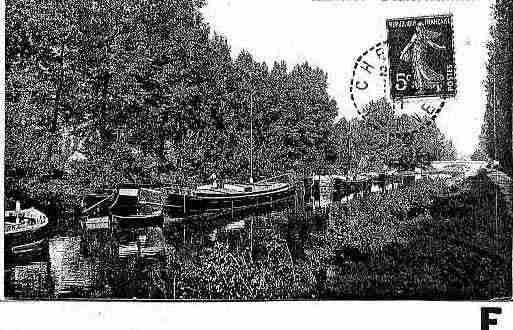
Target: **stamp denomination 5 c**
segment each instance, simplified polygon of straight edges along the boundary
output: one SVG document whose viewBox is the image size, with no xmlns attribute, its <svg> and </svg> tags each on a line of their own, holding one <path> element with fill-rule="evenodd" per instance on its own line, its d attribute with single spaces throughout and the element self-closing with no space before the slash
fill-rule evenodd
<svg viewBox="0 0 513 330">
<path fill-rule="evenodd" d="M 445 98 L 455 96 L 456 92 L 455 63 L 453 36 L 452 15 L 440 15 L 409 18 L 389 19 L 386 23 L 388 35 L 390 80 L 390 92 L 393 100 L 397 100 L 409 98 L 438 97 Z"/>
</svg>

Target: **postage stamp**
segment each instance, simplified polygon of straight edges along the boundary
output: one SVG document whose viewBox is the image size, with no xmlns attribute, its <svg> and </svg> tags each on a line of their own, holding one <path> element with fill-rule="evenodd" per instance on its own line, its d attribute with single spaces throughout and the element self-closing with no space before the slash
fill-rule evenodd
<svg viewBox="0 0 513 330">
<path fill-rule="evenodd" d="M 455 96 L 456 92 L 455 59 L 453 41 L 454 35 L 451 15 L 439 15 L 435 16 L 428 16 L 393 19 L 386 20 L 390 69 L 390 92 L 393 100 L 412 98 L 437 97 L 445 98 Z"/>
</svg>

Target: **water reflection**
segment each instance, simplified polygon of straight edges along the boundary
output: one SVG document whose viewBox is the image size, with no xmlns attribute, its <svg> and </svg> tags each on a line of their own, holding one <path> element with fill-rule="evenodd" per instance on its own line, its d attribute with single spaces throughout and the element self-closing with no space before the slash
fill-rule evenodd
<svg viewBox="0 0 513 330">
<path fill-rule="evenodd" d="M 217 243 L 223 243 L 235 252 L 252 249 L 253 258 L 261 258 L 267 254 L 264 238 L 277 228 L 286 241 L 294 258 L 301 258 L 304 254 L 304 241 L 308 230 L 299 223 L 292 224 L 271 222 L 269 218 L 278 218 L 282 216 L 282 211 L 263 215 L 255 215 L 237 219 L 220 219 L 212 223 L 192 222 L 181 222 L 165 228 L 149 227 L 113 232 L 106 230 L 83 231 L 77 235 L 57 236 L 49 239 L 47 260 L 9 266 L 6 278 L 9 285 L 6 295 L 12 297 L 43 298 L 174 298 L 166 295 L 165 283 L 172 283 L 172 279 L 166 278 L 174 266 L 168 259 L 171 254 L 182 253 L 195 254 L 212 247 Z"/>
<path fill-rule="evenodd" d="M 210 249 L 217 243 L 222 243 L 234 252 L 249 251 L 253 260 L 269 257 L 268 238 L 274 235 L 284 242 L 291 259 L 296 260 L 305 258 L 309 244 L 309 234 L 327 230 L 326 217 L 309 212 L 314 194 L 304 191 L 299 193 L 306 201 L 293 200 L 275 209 L 236 217 L 228 216 L 207 220 L 197 219 L 193 221 L 183 220 L 169 221 L 162 227 L 149 227 L 126 229 L 120 231 L 107 228 L 81 229 L 55 234 L 49 241 L 46 260 L 32 260 L 28 263 L 12 265 L 8 267 L 6 279 L 8 284 L 7 296 L 16 297 L 61 298 L 174 298 L 176 270 L 180 270 L 180 265 L 174 265 L 173 257 L 179 254 L 196 255 Z M 313 204 L 322 207 L 330 204 L 333 198 L 329 189 L 322 189 Z M 369 191 L 374 192 L 393 188 L 392 183 L 384 187 L 373 185 Z M 342 201 L 358 197 L 358 192 L 340 197 Z M 169 283 L 175 283 L 171 289 Z"/>
<path fill-rule="evenodd" d="M 59 237 L 50 240 L 49 251 L 50 256 L 51 274 L 54 285 L 54 294 L 59 297 L 72 296 L 82 296 L 92 291 L 95 285 L 97 276 L 99 272 L 99 264 L 92 259 L 85 256 L 81 251 L 82 238 L 78 236 L 72 237 Z"/>
<path fill-rule="evenodd" d="M 52 286 L 49 268 L 51 264 L 47 261 L 29 261 L 31 262 L 12 264 L 6 268 L 5 275 L 5 293 L 6 297 L 13 297 L 39 299 L 49 297 L 52 293 Z"/>
</svg>

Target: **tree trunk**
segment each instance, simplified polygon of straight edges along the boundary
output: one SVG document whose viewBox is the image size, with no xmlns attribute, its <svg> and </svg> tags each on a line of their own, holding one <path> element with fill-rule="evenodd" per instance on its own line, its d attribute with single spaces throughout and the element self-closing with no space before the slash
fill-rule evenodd
<svg viewBox="0 0 513 330">
<path fill-rule="evenodd" d="M 54 141 L 56 139 L 55 134 L 57 130 L 58 122 L 58 116 L 63 86 L 64 64 L 64 37 L 61 41 L 61 51 L 59 75 L 59 80 L 58 87 L 56 93 L 54 107 L 50 129 L 50 135 L 51 133 L 48 149 L 47 151 L 46 164 L 50 166 L 51 157 L 53 153 Z"/>
<path fill-rule="evenodd" d="M 108 130 L 108 125 L 106 125 L 105 121 L 107 110 L 107 100 L 109 85 L 111 77 L 111 73 L 106 70 L 102 73 L 101 77 L 102 81 L 102 91 L 101 96 L 102 100 L 100 112 L 100 121 L 102 129 L 101 128 L 102 139 L 104 139 L 105 140 L 108 135 L 109 131 Z"/>
</svg>

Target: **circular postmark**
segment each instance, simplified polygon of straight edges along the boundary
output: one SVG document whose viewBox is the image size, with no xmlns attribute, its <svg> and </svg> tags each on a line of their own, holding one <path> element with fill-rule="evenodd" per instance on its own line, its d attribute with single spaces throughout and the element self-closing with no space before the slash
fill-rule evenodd
<svg viewBox="0 0 513 330">
<path fill-rule="evenodd" d="M 368 106 L 379 99 L 385 99 L 391 106 L 395 115 L 399 116 L 406 113 L 410 113 L 415 123 L 414 127 L 402 128 L 395 128 L 391 133 L 389 128 L 387 128 L 388 132 L 396 135 L 401 136 L 405 133 L 413 133 L 425 127 L 433 125 L 437 117 L 445 105 L 446 101 L 444 96 L 437 98 L 417 98 L 412 101 L 407 102 L 403 99 L 399 99 L 393 100 L 390 96 L 391 91 L 389 74 L 388 41 L 382 41 L 373 45 L 360 54 L 354 63 L 349 88 L 350 98 L 353 105 L 359 116 L 376 129 L 385 130 L 381 123 L 371 116 L 372 107 Z M 404 110 L 407 103 L 408 111 Z"/>
<path fill-rule="evenodd" d="M 376 43 L 362 53 L 354 63 L 349 91 L 352 103 L 360 117 L 378 129 L 384 129 L 369 112 L 373 110 L 372 103 L 379 99 L 383 99 L 390 104 L 395 115 L 409 114 L 415 123 L 409 127 L 395 130 L 401 135 L 405 129 L 409 132 L 416 132 L 424 127 L 432 125 L 446 103 L 447 99 L 456 95 L 456 78 L 455 69 L 452 15 L 438 15 L 390 19 L 386 21 L 387 31 L 387 40 Z"/>
</svg>

